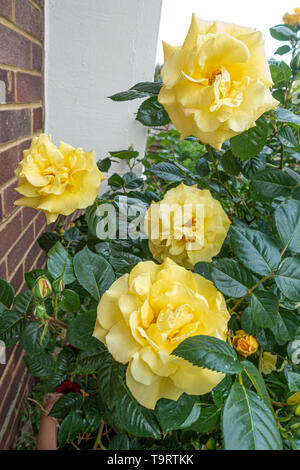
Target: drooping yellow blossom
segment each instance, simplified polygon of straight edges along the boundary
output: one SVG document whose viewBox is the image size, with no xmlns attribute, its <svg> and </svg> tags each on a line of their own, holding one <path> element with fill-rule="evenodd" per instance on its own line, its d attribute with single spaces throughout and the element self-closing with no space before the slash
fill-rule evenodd
<svg viewBox="0 0 300 470">
<path fill-rule="evenodd" d="M 244 331 L 242 330 L 237 330 L 232 342 L 233 346 L 237 351 L 239 354 L 246 358 L 251 355 L 255 353 L 258 349 L 258 343 L 256 339 L 252 336 L 248 334 Z"/>
<path fill-rule="evenodd" d="M 270 374 L 271 372 L 276 371 L 277 355 L 274 355 L 268 352 L 264 352 L 263 354 L 262 361 L 262 373 L 266 375 Z"/>
<path fill-rule="evenodd" d="M 194 186 L 187 186 L 182 183 L 178 186 L 168 191 L 162 200 L 151 205 L 145 216 L 145 230 L 149 239 L 149 248 L 153 256 L 157 261 L 161 262 L 167 257 L 171 257 L 176 263 L 191 269 L 197 262 L 204 261 L 209 262 L 219 253 L 230 226 L 230 221 L 219 202 L 213 198 L 209 190 L 201 190 Z"/>
<path fill-rule="evenodd" d="M 203 21 L 198 19 L 193 15 L 191 25 L 187 36 L 182 46 L 176 48 L 164 42 L 164 51 L 165 61 L 161 73 L 163 84 L 158 99 L 167 111 L 174 125 L 182 135 L 182 139 L 190 135 L 197 137 L 204 144 L 209 144 L 219 150 L 224 141 L 247 130 L 255 125 L 255 121 L 265 112 L 275 108 L 280 103 L 273 98 L 269 89 L 273 85 L 269 68 L 264 51 L 264 43 L 261 32 L 253 29 L 217 21 Z"/>
<path fill-rule="evenodd" d="M 78 209 L 84 209 L 93 203 L 97 195 L 100 184 L 104 177 L 96 165 L 96 156 L 94 151 L 84 153 L 81 148 L 74 148 L 68 144 L 61 142 L 58 149 L 51 141 L 50 135 L 42 134 L 37 137 L 34 137 L 30 148 L 24 151 L 24 157 L 15 172 L 18 179 L 18 186 L 15 190 L 24 196 L 15 202 L 15 205 L 31 207 L 45 213 L 48 224 L 54 222 L 60 214 L 68 216 Z"/>
<path fill-rule="evenodd" d="M 294 10 L 294 14 L 288 14 L 290 13 L 286 12 L 283 17 L 283 22 L 290 25 L 295 26 L 298 24 L 296 23 L 300 23 L 300 8 L 295 8 Z"/>
<path fill-rule="evenodd" d="M 177 400 L 182 393 L 201 395 L 209 392 L 223 379 L 224 374 L 194 366 L 181 358 L 172 355 L 172 351 L 186 338 L 197 335 L 209 335 L 225 341 L 229 316 L 224 298 L 211 282 L 199 275 L 185 269 L 167 258 L 161 266 L 151 261 L 137 263 L 130 274 L 126 274 L 114 282 L 99 302 L 95 327 L 93 335 L 105 344 L 115 360 L 123 364 L 128 364 L 126 375 L 126 382 L 133 395 L 143 406 L 153 409 L 160 398 Z"/>
</svg>

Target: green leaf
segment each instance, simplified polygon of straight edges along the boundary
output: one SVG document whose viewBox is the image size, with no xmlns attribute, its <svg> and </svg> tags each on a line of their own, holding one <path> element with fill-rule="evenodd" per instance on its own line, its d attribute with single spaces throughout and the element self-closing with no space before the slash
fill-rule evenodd
<svg viewBox="0 0 300 470">
<path fill-rule="evenodd" d="M 268 126 L 265 118 L 262 115 L 256 122 L 256 126 L 241 134 L 230 139 L 231 150 L 234 155 L 244 161 L 248 159 L 257 155 L 263 148 L 266 142 L 268 135 Z"/>
<path fill-rule="evenodd" d="M 242 368 L 236 354 L 235 350 L 226 342 L 217 338 L 210 336 L 201 335 L 197 336 L 191 337 L 183 341 L 172 353 L 172 355 L 179 356 L 197 366 L 224 373 L 235 374 L 240 372 Z"/>
<path fill-rule="evenodd" d="M 83 422 L 82 418 L 80 414 L 72 410 L 61 423 L 58 434 L 58 441 L 59 447 L 63 447 L 67 443 L 73 442 L 76 437 L 80 434 L 83 428 Z"/>
<path fill-rule="evenodd" d="M 286 108 L 278 107 L 275 111 L 277 121 L 287 123 L 298 129 L 300 128 L 300 116 L 293 113 L 287 109 Z"/>
<path fill-rule="evenodd" d="M 275 52 L 276 55 L 283 55 L 291 51 L 291 47 L 287 45 L 282 45 L 284 46 L 280 46 Z"/>
<path fill-rule="evenodd" d="M 280 41 L 289 41 L 294 40 L 298 41 L 298 38 L 296 33 L 291 29 L 287 26 L 283 25 L 277 25 L 275 26 L 270 28 L 270 32 L 271 36 Z"/>
<path fill-rule="evenodd" d="M 255 157 L 252 158 L 248 160 L 243 164 L 242 171 L 245 176 L 249 179 L 250 178 L 260 171 L 261 171 L 266 168 L 266 156 L 261 153 Z"/>
<path fill-rule="evenodd" d="M 217 260 L 212 263 L 210 269 L 212 279 L 217 289 L 227 296 L 235 298 L 240 298 L 247 294 L 248 290 L 256 284 L 256 278 L 251 273 L 243 267 L 234 259 L 220 259 L 222 260 Z"/>
<path fill-rule="evenodd" d="M 37 240 L 37 241 L 39 245 L 42 250 L 47 251 L 51 249 L 57 242 L 61 240 L 61 238 L 59 234 L 55 232 L 44 232 Z"/>
<path fill-rule="evenodd" d="M 31 291 L 24 291 L 22 292 L 21 292 L 15 297 L 14 302 L 14 308 L 17 312 L 22 314 L 23 315 L 30 316 L 33 314 L 35 306 L 33 295 Z"/>
<path fill-rule="evenodd" d="M 243 264 L 246 267 L 255 273 L 266 276 L 278 268 L 281 259 L 280 252 L 275 243 L 270 237 L 258 231 L 249 229 L 231 227 L 231 240 L 233 249 L 236 255 Z"/>
<path fill-rule="evenodd" d="M 62 396 L 54 405 L 50 413 L 49 412 L 49 416 L 59 419 L 64 419 L 72 410 L 76 411 L 81 409 L 80 408 L 82 403 L 82 395 L 79 393 L 71 392 Z"/>
<path fill-rule="evenodd" d="M 139 83 L 138 83 L 131 88 L 132 89 L 137 91 L 146 93 L 150 95 L 158 95 L 160 91 L 162 84 L 161 82 L 141 82 Z"/>
<path fill-rule="evenodd" d="M 221 409 L 215 406 L 211 406 L 207 407 L 205 406 L 201 408 L 201 412 L 200 416 L 194 424 L 192 424 L 191 429 L 199 433 L 209 433 L 219 428 L 219 424 L 221 413 Z"/>
<path fill-rule="evenodd" d="M 117 399 L 118 405 L 116 412 L 118 421 L 123 428 L 128 432 L 138 437 L 151 437 L 155 439 L 160 438 L 160 430 L 153 411 L 140 405 L 131 394 L 123 382 L 119 388 L 117 394 Z"/>
<path fill-rule="evenodd" d="M 163 126 L 169 123 L 170 119 L 168 114 L 161 104 L 157 101 L 157 97 L 153 96 L 142 103 L 138 110 L 137 114 L 136 119 L 144 125 L 152 127 L 155 126 Z"/>
<path fill-rule="evenodd" d="M 69 255 L 67 251 L 60 242 L 57 242 L 50 250 L 48 253 L 47 267 L 50 273 L 55 279 L 61 276 L 64 271 L 63 281 L 65 285 L 72 283 L 75 279 L 72 260 L 71 256 Z"/>
<path fill-rule="evenodd" d="M 132 89 L 133 90 L 123 91 L 125 92 L 120 92 L 108 97 L 110 99 L 114 101 L 119 101 L 117 102 L 124 101 L 128 101 L 141 98 L 148 96 L 148 94 L 146 93 L 137 91 Z"/>
<path fill-rule="evenodd" d="M 41 378 L 50 376 L 54 373 L 55 369 L 55 362 L 52 356 L 48 353 L 43 351 L 39 353 L 32 356 L 27 355 L 24 357 L 24 361 L 30 372 L 33 376 Z"/>
<path fill-rule="evenodd" d="M 298 144 L 295 136 L 290 126 L 285 126 L 278 131 L 278 137 L 280 141 L 284 146 L 289 147 L 297 147 Z"/>
<path fill-rule="evenodd" d="M 106 353 L 105 349 L 101 350 L 99 347 L 99 349 L 89 350 L 81 350 L 78 355 L 78 362 L 81 367 L 86 370 L 93 371 L 97 369 L 101 366 L 104 354 Z M 100 346 L 102 346 L 100 342 Z"/>
<path fill-rule="evenodd" d="M 97 166 L 100 171 L 105 173 L 108 172 L 111 166 L 112 162 L 110 157 L 107 157 L 107 158 L 100 160 L 97 161 Z"/>
<path fill-rule="evenodd" d="M 58 356 L 56 364 L 56 367 L 58 371 L 66 372 L 72 368 L 76 361 L 76 357 L 74 351 L 73 351 L 67 346 L 61 350 L 61 351 Z"/>
<path fill-rule="evenodd" d="M 148 173 L 152 174 L 166 181 L 182 182 L 183 178 L 181 170 L 171 163 L 167 162 L 162 162 L 152 166 L 152 168 L 148 170 Z"/>
<path fill-rule="evenodd" d="M 242 363 L 245 372 L 253 384 L 256 390 L 258 395 L 261 397 L 268 407 L 272 410 L 272 406 L 269 395 L 262 376 L 258 370 L 251 361 L 243 361 Z"/>
<path fill-rule="evenodd" d="M 139 152 L 132 150 L 124 150 L 120 151 L 117 151 L 109 152 L 111 156 L 111 157 L 116 158 L 123 160 L 128 160 L 135 159 L 139 156 Z"/>
<path fill-rule="evenodd" d="M 30 322 L 26 327 L 23 333 L 22 340 L 23 347 L 27 354 L 32 355 L 38 354 L 44 350 L 48 345 L 50 340 L 50 336 L 49 329 L 46 330 L 46 334 L 42 337 L 44 330 L 44 326 L 37 322 Z"/>
<path fill-rule="evenodd" d="M 125 187 L 129 189 L 136 189 L 142 186 L 143 186 L 144 182 L 144 180 L 145 179 L 141 178 L 133 172 L 127 172 L 127 173 L 123 175 L 123 182 Z"/>
<path fill-rule="evenodd" d="M 98 301 L 102 295 L 111 285 L 114 282 L 115 278 L 114 272 L 110 264 L 104 257 L 91 251 L 85 246 L 81 251 L 76 254 L 73 261 L 75 273 L 78 280 L 81 285 Z"/>
<path fill-rule="evenodd" d="M 272 64 L 270 65 L 271 77 L 272 75 L 272 80 L 274 83 L 274 85 L 279 85 L 280 83 L 285 81 L 285 76 L 283 70 L 279 66 Z"/>
<path fill-rule="evenodd" d="M 185 422 L 191 413 L 195 403 L 195 397 L 183 393 L 177 401 L 170 400 L 162 398 L 158 401 L 155 409 L 157 418 L 165 436 L 169 431 L 180 429 L 182 424 Z"/>
<path fill-rule="evenodd" d="M 275 337 L 278 344 L 282 345 L 290 341 L 294 340 L 297 335 L 299 324 L 298 320 L 297 315 L 290 311 L 284 309 L 280 309 L 278 314 L 276 324 L 270 329 Z"/>
<path fill-rule="evenodd" d="M 116 398 L 116 394 L 118 389 L 120 385 L 120 381 L 121 373 L 120 366 L 117 362 L 113 360 L 111 355 L 106 351 L 103 355 L 101 363 L 98 370 L 97 376 L 97 380 L 99 393 L 101 397 L 108 407 L 109 408 L 113 408 Z"/>
<path fill-rule="evenodd" d="M 289 389 L 290 392 L 299 392 L 300 390 L 300 373 L 292 370 L 287 370 L 285 373 Z"/>
<path fill-rule="evenodd" d="M 6 347 L 12 346 L 18 342 L 21 338 L 22 333 L 25 326 L 25 320 L 19 312 L 11 310 L 5 310 L 0 313 L 0 340 L 5 342 Z"/>
<path fill-rule="evenodd" d="M 221 163 L 223 168 L 226 173 L 231 175 L 238 176 L 241 171 L 242 167 L 242 165 L 240 159 L 236 158 L 231 151 L 232 150 L 229 150 L 225 152 L 221 158 Z"/>
<path fill-rule="evenodd" d="M 252 316 L 254 323 L 258 326 L 262 328 L 270 328 L 274 326 L 276 322 L 279 307 L 279 303 L 277 297 L 269 291 L 259 290 L 253 293 L 251 297 L 251 308 Z"/>
<path fill-rule="evenodd" d="M 68 329 L 67 334 L 67 341 L 73 346 L 83 350 L 95 349 L 99 346 L 99 342 L 96 338 L 92 336 L 94 329 L 97 313 L 95 310 L 90 310 L 90 311 L 82 313 L 74 318 L 71 323 Z"/>
<path fill-rule="evenodd" d="M 288 173 L 278 169 L 268 168 L 255 174 L 251 179 L 251 183 L 255 191 L 263 196 L 267 198 L 273 199 L 277 197 L 287 197 L 290 195 L 291 191 L 296 185 L 295 181 L 293 179 Z"/>
<path fill-rule="evenodd" d="M 275 223 L 277 231 L 282 242 L 285 250 L 288 249 L 296 253 L 300 253 L 300 201 L 294 200 L 290 200 L 285 202 L 278 207 L 275 212 Z"/>
<path fill-rule="evenodd" d="M 12 303 L 13 302 L 15 293 L 13 287 L 6 281 L 2 279 L 0 279 L 0 312 L 6 310 L 10 308 Z"/>
<path fill-rule="evenodd" d="M 275 277 L 275 281 L 278 287 L 284 295 L 286 297 L 291 300 L 295 302 L 300 302 L 300 256 L 284 259 Z"/>
<path fill-rule="evenodd" d="M 222 420 L 222 427 L 224 444 L 225 450 L 282 450 L 282 443 L 279 431 L 272 411 L 258 395 L 252 391 L 237 383 L 232 386 L 231 391 L 225 403 Z"/>
<path fill-rule="evenodd" d="M 251 308 L 247 307 L 242 313 L 241 320 L 241 326 L 244 331 L 251 335 L 256 336 L 256 334 L 262 329 L 256 325 L 253 320 Z"/>
<path fill-rule="evenodd" d="M 118 254 L 114 252 L 110 258 L 110 262 L 113 267 L 117 273 L 122 274 L 129 273 L 133 268 L 136 264 L 142 261 L 142 259 L 133 254 L 125 252 L 120 253 L 120 251 Z"/>
<path fill-rule="evenodd" d="M 59 306 L 63 311 L 68 312 L 76 312 L 80 307 L 80 298 L 78 294 L 74 291 L 73 290 L 65 289 L 61 294 L 61 299 L 59 305 Z"/>
<path fill-rule="evenodd" d="M 93 397 L 87 397 L 84 402 L 82 410 L 83 410 L 84 422 L 84 433 L 91 433 L 95 431 L 99 428 L 101 420 L 101 415 L 97 407 L 97 405 Z"/>
<path fill-rule="evenodd" d="M 210 171 L 208 163 L 206 159 L 202 157 L 197 161 L 196 168 L 197 173 L 202 177 L 205 177 L 209 175 Z"/>
</svg>

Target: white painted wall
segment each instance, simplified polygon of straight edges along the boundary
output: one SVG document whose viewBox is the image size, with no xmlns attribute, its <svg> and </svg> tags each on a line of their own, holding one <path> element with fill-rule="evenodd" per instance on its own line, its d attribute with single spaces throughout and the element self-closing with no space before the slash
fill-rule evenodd
<svg viewBox="0 0 300 470">
<path fill-rule="evenodd" d="M 46 132 L 51 134 L 56 145 L 61 140 L 88 150 L 94 149 L 99 159 L 109 156 L 106 152 L 125 149 L 132 145 L 141 152 L 145 150 L 146 128 L 136 121 L 134 114 L 138 106 L 138 101 L 116 103 L 106 97 L 127 89 L 139 81 L 153 81 L 162 0 L 46 0 L 46 58 L 45 70 Z"/>
</svg>

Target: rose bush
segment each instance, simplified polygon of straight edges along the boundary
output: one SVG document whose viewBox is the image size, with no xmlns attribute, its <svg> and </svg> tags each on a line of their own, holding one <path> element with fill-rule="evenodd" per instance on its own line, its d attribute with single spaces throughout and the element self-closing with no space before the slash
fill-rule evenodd
<svg viewBox="0 0 300 470">
<path fill-rule="evenodd" d="M 111 97 L 115 102 L 144 97 L 135 118 L 150 128 L 146 155 L 141 155 L 132 148 L 112 152 L 91 170 L 100 183 L 98 169 L 107 174 L 113 161 L 128 161 L 128 172 L 108 174 L 108 189 L 70 226 L 59 219 L 55 229 L 40 236 L 37 243 L 47 252 L 47 266 L 25 274 L 27 290 L 16 295 L 8 281 L 0 280 L 0 338 L 9 348 L 21 340 L 25 351 L 24 362 L 38 383 L 24 414 L 36 433 L 41 412 L 37 403 L 43 403 L 43 393 L 63 392 L 50 414 L 59 421 L 58 448 L 152 450 L 264 450 L 299 449 L 300 337 L 300 200 L 299 185 L 300 123 L 297 93 L 299 50 L 298 26 L 278 25 L 270 29 L 272 36 L 282 42 L 270 64 L 273 85 L 269 95 L 270 73 L 263 54 L 260 34 L 249 29 L 216 22 L 198 22 L 195 18 L 183 48 L 170 49 L 163 75 L 178 69 L 194 66 L 198 51 L 203 64 L 216 66 L 208 78 L 192 75 L 193 80 L 205 80 L 196 84 L 185 76 L 168 92 L 176 94 L 178 115 L 182 116 L 182 105 L 199 104 L 200 91 L 213 99 L 201 124 L 209 126 L 210 143 L 219 149 L 199 143 L 198 127 L 187 127 L 190 137 L 170 126 L 170 116 L 157 99 L 167 91 L 158 74 L 155 83 L 143 82 Z M 65 194 L 69 211 L 72 186 L 65 180 L 79 182 L 65 162 L 72 162 L 83 170 L 81 182 L 86 182 L 85 153 L 72 149 L 73 158 L 47 144 L 29 152 L 23 161 L 29 183 L 19 181 L 29 189 L 44 202 L 44 189 L 63 191 L 57 196 L 62 205 Z M 246 129 L 275 99 L 281 103 L 276 110 L 266 111 L 248 130 L 223 142 L 228 136 L 224 130 L 238 116 L 236 131 Z M 156 238 L 150 224 L 149 241 L 143 233 L 144 214 L 148 211 L 146 227 L 153 219 L 158 207 L 158 255 L 152 247 Z M 34 448 L 36 435 L 22 441 L 18 448 Z M 165 238 L 167 212 L 172 214 L 170 236 Z M 75 185 L 74 209 L 78 207 L 79 185 Z M 142 178 L 133 171 L 137 164 L 143 164 Z M 180 217 L 184 201 L 192 210 Z M 232 80 L 233 72 L 241 73 L 241 82 Z M 198 218 L 195 203 L 205 206 Z M 281 59 L 290 50 L 292 61 Z M 171 108 L 170 115 L 175 125 L 176 116 Z M 114 230 L 104 230 L 112 221 Z"/>
<path fill-rule="evenodd" d="M 105 178 L 96 166 L 96 156 L 93 151 L 85 153 L 80 147 L 76 149 L 65 143 L 61 142 L 58 149 L 51 141 L 50 135 L 42 134 L 38 137 L 34 137 L 30 148 L 24 151 L 24 157 L 16 170 L 16 175 L 18 179 L 18 186 L 15 190 L 24 196 L 16 201 L 14 205 L 31 207 L 44 212 L 48 224 L 55 222 L 59 214 L 70 215 L 77 209 L 85 209 L 95 201 L 99 188 L 100 182 Z"/>
<path fill-rule="evenodd" d="M 145 216 L 145 230 L 149 239 L 149 248 L 153 256 L 157 261 L 161 262 L 167 257 L 172 258 L 175 262 L 188 268 L 192 268 L 200 261 L 210 262 L 220 251 L 230 226 L 230 221 L 219 202 L 213 198 L 209 190 L 200 190 L 196 187 L 187 186 L 182 183 L 178 186 L 168 191 L 160 202 L 152 203 Z"/>
<path fill-rule="evenodd" d="M 211 145 L 219 150 L 224 141 L 255 126 L 255 121 L 265 112 L 275 108 L 279 103 L 273 98 L 269 89 L 273 84 L 264 50 L 264 43 L 260 32 L 250 28 L 246 28 L 222 22 L 209 22 L 200 20 L 193 15 L 190 29 L 182 47 L 173 47 L 168 44 L 164 43 L 165 62 L 161 72 L 163 85 L 159 95 L 158 99 L 167 111 L 174 125 L 182 133 L 182 139 L 191 135 L 199 138 L 200 142 Z"/>
</svg>

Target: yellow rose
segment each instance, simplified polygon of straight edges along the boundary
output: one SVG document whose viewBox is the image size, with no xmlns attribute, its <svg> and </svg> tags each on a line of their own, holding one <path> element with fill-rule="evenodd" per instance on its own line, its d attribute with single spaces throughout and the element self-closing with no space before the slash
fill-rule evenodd
<svg viewBox="0 0 300 470">
<path fill-rule="evenodd" d="M 300 8 L 295 8 L 294 10 L 294 14 L 285 13 L 283 17 L 283 20 L 285 24 L 288 24 L 296 27 L 297 23 L 300 23 Z"/>
<path fill-rule="evenodd" d="M 254 336 L 248 335 L 245 331 L 241 330 L 238 330 L 235 335 L 232 342 L 233 346 L 237 351 L 239 354 L 246 358 L 251 355 L 255 353 L 258 349 L 258 343 Z"/>
<path fill-rule="evenodd" d="M 274 355 L 268 352 L 264 352 L 263 354 L 262 361 L 262 373 L 266 375 L 270 374 L 271 372 L 276 371 L 277 355 Z"/>
<path fill-rule="evenodd" d="M 113 283 L 109 290 L 103 295 L 98 306 L 96 323 L 93 335 L 105 344 L 115 360 L 123 364 L 128 364 L 126 375 L 127 385 L 133 395 L 143 406 L 153 409 L 160 398 L 177 400 L 183 392 L 193 395 L 201 395 L 209 392 L 223 379 L 224 374 L 197 367 L 182 359 L 172 355 L 172 351 L 186 338 L 197 335 L 209 335 L 225 341 L 229 316 L 223 296 L 210 281 L 179 266 L 171 260 L 167 258 L 161 266 L 151 261 L 137 263 L 130 274 L 126 274 Z"/>
<path fill-rule="evenodd" d="M 164 49 L 165 61 L 161 73 L 163 84 L 158 99 L 168 112 L 174 125 L 182 133 L 182 139 L 190 135 L 197 137 L 204 144 L 209 144 L 216 148 L 220 149 L 224 141 L 247 130 L 255 125 L 255 121 L 265 112 L 275 108 L 280 103 L 273 98 L 269 89 L 273 84 L 264 50 L 264 43 L 261 32 L 253 29 L 216 21 L 203 21 L 198 19 L 193 15 L 191 25 L 183 46 L 177 47 L 164 43 Z"/>
<path fill-rule="evenodd" d="M 162 200 L 151 205 L 145 216 L 145 230 L 149 238 L 149 248 L 154 258 L 161 263 L 166 257 L 172 258 L 175 262 L 188 268 L 192 268 L 198 262 L 203 261 L 210 262 L 220 251 L 230 225 L 230 221 L 219 202 L 212 197 L 209 190 L 201 190 L 196 187 L 187 186 L 182 183 L 178 186 L 168 191 Z"/>
<path fill-rule="evenodd" d="M 24 151 L 24 157 L 15 172 L 18 179 L 18 186 L 15 190 L 24 196 L 14 203 L 19 206 L 28 206 L 45 213 L 48 224 L 54 222 L 60 214 L 68 216 L 77 209 L 84 209 L 93 203 L 97 195 L 100 184 L 104 177 L 96 165 L 96 156 L 94 151 L 84 153 L 80 147 L 76 149 L 68 144 L 61 142 L 58 149 L 51 141 L 50 135 L 42 134 L 38 137 L 34 137 L 30 148 Z"/>
</svg>

